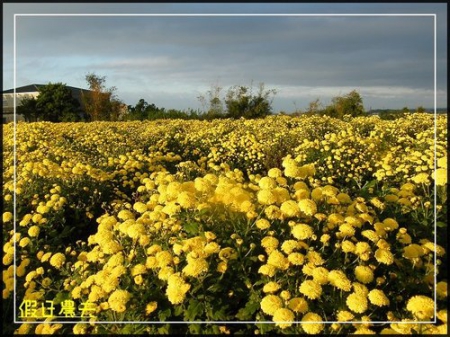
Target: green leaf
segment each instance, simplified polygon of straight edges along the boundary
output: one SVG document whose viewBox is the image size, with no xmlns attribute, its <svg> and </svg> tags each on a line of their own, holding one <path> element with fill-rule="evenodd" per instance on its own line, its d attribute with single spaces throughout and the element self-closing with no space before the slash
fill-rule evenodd
<svg viewBox="0 0 450 337">
<path fill-rule="evenodd" d="M 66 300 L 71 299 L 70 293 L 66 292 L 59 292 L 55 297 L 53 300 L 53 302 L 55 305 L 59 305 L 62 302 Z"/>
<path fill-rule="evenodd" d="M 185 232 L 191 235 L 197 235 L 198 231 L 198 224 L 196 223 L 190 222 L 192 223 L 187 223 L 183 225 L 183 228 Z"/>
<path fill-rule="evenodd" d="M 252 294 L 250 297 L 249 301 L 246 303 L 245 307 L 240 309 L 236 315 L 236 318 L 243 321 L 247 320 L 251 320 L 253 315 L 260 307 L 260 302 L 258 297 L 256 294 Z"/>
<path fill-rule="evenodd" d="M 200 324 L 191 324 L 190 323 L 189 328 L 190 333 L 195 334 L 200 334 L 201 328 Z"/>
<path fill-rule="evenodd" d="M 169 330 L 170 326 L 167 324 L 162 326 L 157 329 L 159 335 L 160 334 L 169 334 Z"/>
<path fill-rule="evenodd" d="M 175 305 L 174 314 L 176 316 L 180 316 L 183 312 L 183 307 L 181 305 L 177 305 L 176 307 Z"/>
<path fill-rule="evenodd" d="M 158 314 L 158 318 L 159 316 L 160 321 L 165 321 L 169 316 L 170 318 L 171 312 L 170 308 L 167 309 L 162 311 L 161 310 Z"/>
<path fill-rule="evenodd" d="M 194 321 L 196 317 L 197 317 L 203 312 L 203 308 L 202 303 L 198 301 L 195 299 L 191 299 L 189 302 L 189 304 L 184 316 L 186 321 Z"/>
<path fill-rule="evenodd" d="M 436 224 L 437 227 L 442 228 L 443 228 L 447 227 L 447 224 L 443 222 L 438 221 Z"/>
</svg>

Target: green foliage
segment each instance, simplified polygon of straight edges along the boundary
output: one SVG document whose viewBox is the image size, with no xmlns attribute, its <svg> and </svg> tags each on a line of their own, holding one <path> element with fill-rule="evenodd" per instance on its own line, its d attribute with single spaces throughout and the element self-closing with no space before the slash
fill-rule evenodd
<svg viewBox="0 0 450 337">
<path fill-rule="evenodd" d="M 265 90 L 263 83 L 260 83 L 256 93 L 253 92 L 253 84 L 249 87 L 240 85 L 236 85 L 229 88 L 225 97 L 221 98 L 221 92 L 222 88 L 216 85 L 206 93 L 206 96 L 200 95 L 198 98 L 205 110 L 204 119 L 229 118 L 237 119 L 242 117 L 247 119 L 260 118 L 270 115 L 272 112 L 272 96 L 276 94 L 276 89 Z M 226 109 L 223 108 L 225 104 Z"/>
<path fill-rule="evenodd" d="M 22 99 L 21 103 L 17 108 L 17 113 L 24 116 L 25 121 L 30 122 L 37 122 L 40 114 L 37 108 L 37 102 L 36 98 L 32 97 L 24 97 L 26 98 Z"/>
<path fill-rule="evenodd" d="M 115 121 L 119 120 L 123 103 L 118 99 L 115 93 L 117 87 L 106 88 L 104 84 L 106 80 L 105 76 L 101 77 L 93 73 L 88 73 L 85 78 L 89 86 L 90 92 L 82 94 L 82 98 L 83 104 L 90 121 L 104 120 L 111 121 Z"/>
<path fill-rule="evenodd" d="M 72 92 L 68 89 L 66 85 L 61 83 L 49 83 L 49 84 L 40 88 L 38 97 L 35 104 L 36 108 L 34 118 L 38 117 L 40 120 L 54 122 L 78 121 L 81 119 L 79 115 L 80 110 L 79 106 L 80 106 L 79 102 L 72 96 Z M 30 109 L 33 105 L 33 101 L 26 101 L 26 110 Z"/>
<path fill-rule="evenodd" d="M 309 107 L 307 111 L 306 110 L 306 115 L 312 115 L 316 114 L 324 116 L 329 116 L 335 118 L 342 119 L 346 116 L 356 117 L 363 116 L 367 115 L 364 109 L 362 97 L 360 95 L 355 89 L 349 93 L 343 96 L 336 96 L 332 98 L 332 103 L 324 108 L 323 108 L 318 98 L 314 101 L 309 103 Z"/>
<path fill-rule="evenodd" d="M 271 114 L 272 110 L 271 104 L 272 102 L 271 95 L 276 95 L 276 90 L 264 90 L 264 83 L 260 83 L 257 94 L 253 94 L 253 90 L 252 85 L 250 88 L 243 86 L 235 86 L 229 89 L 225 101 L 227 112 L 226 116 L 232 118 L 238 118 L 243 117 L 247 119 L 256 118 L 260 118 Z"/>
</svg>

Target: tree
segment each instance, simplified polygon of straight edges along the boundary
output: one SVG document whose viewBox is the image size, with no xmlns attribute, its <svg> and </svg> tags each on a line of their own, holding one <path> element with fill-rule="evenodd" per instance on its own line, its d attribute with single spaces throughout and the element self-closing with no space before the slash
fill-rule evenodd
<svg viewBox="0 0 450 337">
<path fill-rule="evenodd" d="M 21 103 L 17 108 L 17 114 L 20 114 L 24 116 L 25 121 L 30 122 L 37 122 L 40 116 L 40 112 L 37 107 L 37 101 L 34 97 L 30 96 L 22 99 Z"/>
<path fill-rule="evenodd" d="M 224 116 L 224 108 L 222 99 L 220 97 L 220 93 L 222 88 L 216 84 L 212 86 L 210 90 L 207 91 L 206 96 L 202 95 L 198 96 L 197 98 L 202 105 L 204 110 L 206 110 L 206 118 L 208 119 L 219 118 Z"/>
<path fill-rule="evenodd" d="M 271 96 L 276 94 L 276 89 L 266 90 L 264 88 L 264 83 L 259 83 L 258 91 L 256 95 L 253 94 L 253 87 L 239 86 L 233 86 L 228 90 L 225 101 L 227 112 L 226 116 L 232 118 L 238 118 L 242 117 L 247 118 L 260 118 L 271 114 L 272 110 L 272 100 Z"/>
<path fill-rule="evenodd" d="M 76 121 L 80 120 L 80 103 L 74 98 L 73 98 L 71 90 L 63 83 L 49 83 L 48 85 L 42 86 L 39 90 L 39 94 L 36 101 L 36 108 L 41 119 L 45 121 L 57 122 Z"/>
<path fill-rule="evenodd" d="M 348 94 L 343 96 L 337 96 L 332 98 L 332 104 L 325 107 L 325 109 L 317 110 L 313 108 L 318 108 L 318 100 L 310 103 L 310 111 L 313 109 L 320 114 L 330 116 L 330 117 L 342 119 L 344 115 L 349 115 L 353 117 L 364 116 L 366 115 L 362 99 L 359 93 L 355 89 Z"/>
<path fill-rule="evenodd" d="M 91 91 L 87 93 L 82 93 L 82 99 L 86 113 L 91 121 L 104 120 L 112 120 L 110 121 L 119 120 L 120 112 L 123 103 L 116 97 L 115 91 L 118 90 L 114 87 L 106 88 L 104 84 L 106 79 L 106 76 L 100 77 L 94 73 L 88 73 L 85 78 Z"/>
</svg>

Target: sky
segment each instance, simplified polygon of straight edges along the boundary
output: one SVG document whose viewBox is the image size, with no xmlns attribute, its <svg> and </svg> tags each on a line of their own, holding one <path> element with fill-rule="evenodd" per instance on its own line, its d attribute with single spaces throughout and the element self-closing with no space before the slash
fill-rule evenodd
<svg viewBox="0 0 450 337">
<path fill-rule="evenodd" d="M 447 107 L 447 5 L 443 3 L 358 3 L 354 4 L 286 3 L 209 3 L 164 3 L 31 3 L 25 4 L 3 3 L 3 90 L 30 84 L 64 83 L 70 86 L 87 88 L 86 75 L 92 73 L 105 78 L 105 87 L 115 87 L 117 97 L 128 105 L 134 105 L 141 99 L 167 109 L 205 109 L 198 97 L 207 95 L 207 91 L 219 86 L 223 97 L 231 86 L 241 85 L 256 89 L 261 82 L 266 90 L 276 89 L 272 104 L 274 112 L 290 112 L 307 109 L 310 102 L 319 99 L 324 106 L 330 104 L 333 97 L 344 95 L 354 90 L 360 93 L 366 110 L 372 109 L 434 107 L 436 65 L 436 83 L 437 107 Z M 188 16 L 174 16 L 174 14 L 192 14 Z M 269 14 L 288 14 L 281 16 L 274 16 Z M 384 14 L 379 16 L 366 14 Z"/>
</svg>

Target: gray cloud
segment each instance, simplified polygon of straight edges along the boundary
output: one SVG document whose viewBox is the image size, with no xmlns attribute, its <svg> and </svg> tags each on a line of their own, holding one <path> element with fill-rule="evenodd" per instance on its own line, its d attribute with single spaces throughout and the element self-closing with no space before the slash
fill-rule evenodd
<svg viewBox="0 0 450 337">
<path fill-rule="evenodd" d="M 277 103 L 280 109 L 292 110 L 293 88 L 300 88 L 297 99 L 302 102 L 321 92 L 326 100 L 339 93 L 341 88 L 361 88 L 374 107 L 388 103 L 396 106 L 433 104 L 428 95 L 433 92 L 433 19 L 429 17 L 172 17 L 32 17 L 17 18 L 17 85 L 62 81 L 70 85 L 85 86 L 83 80 L 85 73 L 94 71 L 100 75 L 106 75 L 108 83 L 117 87 L 119 96 L 129 104 L 133 104 L 140 98 L 169 101 L 172 96 L 173 107 L 182 108 L 188 102 L 195 101 L 195 92 L 206 90 L 210 84 L 216 82 L 225 87 L 236 84 L 250 84 L 251 80 L 280 88 Z M 441 106 L 446 104 L 446 72 L 447 68 L 446 27 L 446 7 L 435 4 L 354 4 L 329 5 L 311 4 L 262 4 L 258 6 L 231 4 L 177 6 L 170 4 L 155 6 L 148 4 L 88 4 L 52 7 L 34 4 L 27 7 L 27 12 L 113 13 L 176 12 L 235 12 L 284 13 L 382 12 L 438 13 L 438 83 Z M 5 9 L 4 29 L 4 87 L 12 87 L 12 45 L 10 33 L 11 12 L 22 12 L 24 6 L 8 4 Z"/>
</svg>

